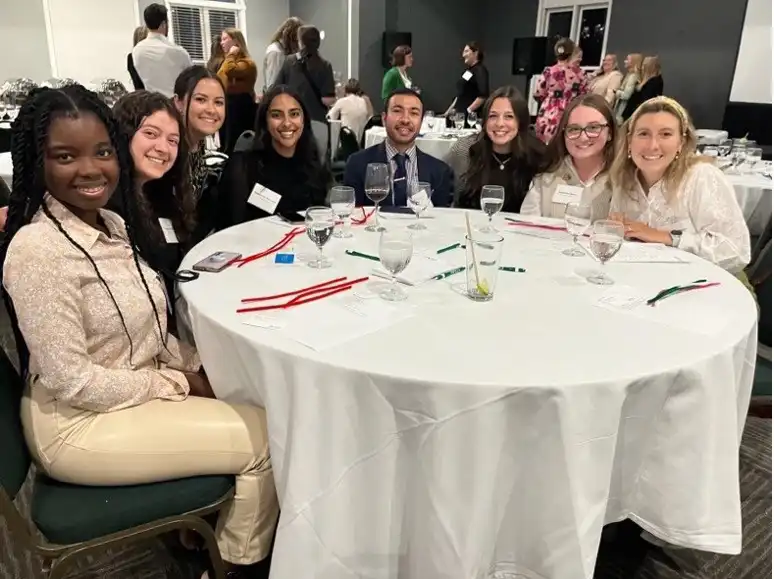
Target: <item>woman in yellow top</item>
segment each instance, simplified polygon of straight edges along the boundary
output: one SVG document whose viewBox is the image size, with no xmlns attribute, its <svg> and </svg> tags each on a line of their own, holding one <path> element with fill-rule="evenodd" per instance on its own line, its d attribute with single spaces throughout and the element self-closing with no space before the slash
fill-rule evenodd
<svg viewBox="0 0 774 579">
<path fill-rule="evenodd" d="M 232 153 L 235 142 L 242 133 L 253 128 L 256 108 L 255 101 L 255 86 L 257 79 L 257 68 L 248 51 L 245 39 L 240 30 L 234 28 L 224 29 L 221 35 L 221 44 L 225 58 L 217 73 L 226 88 L 227 101 L 226 114 L 226 121 L 221 133 L 221 141 L 224 151 L 228 154 Z"/>
</svg>

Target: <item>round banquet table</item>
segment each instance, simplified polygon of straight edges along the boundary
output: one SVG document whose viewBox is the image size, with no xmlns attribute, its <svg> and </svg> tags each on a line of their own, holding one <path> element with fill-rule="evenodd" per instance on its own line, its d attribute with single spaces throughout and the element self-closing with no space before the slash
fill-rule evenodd
<svg viewBox="0 0 774 579">
<path fill-rule="evenodd" d="M 559 253 L 569 242 L 564 233 L 540 234 L 507 226 L 499 214 L 494 221 L 506 236 L 502 264 L 525 268 L 526 273 L 501 273 L 493 301 L 473 303 L 458 291 L 465 274 L 406 288 L 410 298 L 393 305 L 394 322 L 344 343 L 333 341 L 328 347 L 307 348 L 274 322 L 258 327 L 244 323 L 251 314 L 236 314 L 241 299 L 295 290 L 336 277 L 368 275 L 378 263 L 344 254 L 346 248 L 376 255 L 379 236 L 354 226 L 354 240 L 334 239 L 325 247 L 334 267 L 320 272 L 302 263 L 315 249 L 303 234 L 292 245 L 300 263 L 281 266 L 269 257 L 180 285 L 179 313 L 192 332 L 217 396 L 228 401 L 266 406 L 274 475 L 281 506 L 271 579 L 429 579 L 503 577 L 550 579 L 591 579 L 603 524 L 628 518 L 668 543 L 722 553 L 740 553 L 741 543 L 738 450 L 750 395 L 756 351 L 756 305 L 747 290 L 730 274 L 697 257 L 682 253 L 685 263 L 609 263 L 606 267 L 620 291 L 629 286 L 649 293 L 700 278 L 721 282 L 717 287 L 667 299 L 644 315 L 598 305 L 599 298 L 612 289 L 587 283 L 581 275 L 597 268 L 590 257 L 572 258 Z M 184 260 L 185 268 L 216 251 L 236 251 L 248 256 L 271 246 L 288 230 L 270 218 L 237 226 L 204 239 Z M 436 255 L 436 250 L 464 237 L 464 219 L 459 209 L 434 209 L 425 222 L 429 231 L 415 236 L 415 259 L 442 259 L 444 268 L 465 263 L 463 248 Z M 370 293 L 382 278 L 374 278 L 350 292 L 299 307 L 296 313 L 312 327 L 348 300 L 381 300 Z M 403 227 L 411 221 L 394 217 L 383 222 L 388 228 Z"/>
<path fill-rule="evenodd" d="M 772 214 L 772 180 L 760 174 L 727 175 L 726 176 L 733 185 L 737 200 L 744 216 L 752 236 L 758 236 L 762 234 L 771 218 Z"/>
</svg>

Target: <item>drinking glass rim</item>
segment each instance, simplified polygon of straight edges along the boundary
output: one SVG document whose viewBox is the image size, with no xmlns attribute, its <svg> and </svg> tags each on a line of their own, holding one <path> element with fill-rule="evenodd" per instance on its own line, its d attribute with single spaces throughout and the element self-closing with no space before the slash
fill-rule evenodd
<svg viewBox="0 0 774 579">
<path fill-rule="evenodd" d="M 497 234 L 487 234 L 491 236 L 488 238 L 476 238 L 475 234 L 473 237 L 466 234 L 465 237 L 466 241 L 470 241 L 478 245 L 487 244 L 498 244 L 504 242 L 504 236 Z M 483 235 L 487 235 L 485 232 Z"/>
</svg>

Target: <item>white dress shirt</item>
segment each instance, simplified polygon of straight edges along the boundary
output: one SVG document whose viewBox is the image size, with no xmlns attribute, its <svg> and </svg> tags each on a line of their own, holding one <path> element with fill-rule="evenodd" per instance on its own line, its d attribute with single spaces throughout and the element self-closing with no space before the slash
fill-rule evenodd
<svg viewBox="0 0 774 579">
<path fill-rule="evenodd" d="M 264 75 L 263 88 L 264 92 L 268 91 L 273 85 L 286 59 L 285 51 L 278 42 L 274 42 L 267 47 L 263 64 L 263 77 Z"/>
<path fill-rule="evenodd" d="M 354 94 L 349 94 L 337 100 L 327 115 L 331 119 L 341 119 L 342 126 L 350 128 L 355 134 L 359 142 L 362 137 L 364 128 L 369 118 L 368 106 L 365 98 Z"/>
<path fill-rule="evenodd" d="M 144 84 L 146 90 L 160 93 L 168 97 L 174 96 L 174 83 L 179 74 L 192 64 L 191 58 L 184 48 L 171 42 L 166 36 L 151 31 L 146 38 L 137 44 L 132 51 L 132 55 L 135 67 Z"/>
<path fill-rule="evenodd" d="M 699 162 L 690 168 L 679 187 L 675 198 L 668 202 L 663 182 L 659 181 L 646 192 L 639 183 L 633 191 L 615 191 L 610 208 L 611 213 L 623 213 L 628 219 L 642 222 L 653 228 L 667 231 L 682 230 L 678 248 L 695 254 L 732 273 L 739 273 L 751 260 L 750 236 L 748 228 L 736 198 L 733 186 L 718 168 L 708 162 Z"/>
</svg>

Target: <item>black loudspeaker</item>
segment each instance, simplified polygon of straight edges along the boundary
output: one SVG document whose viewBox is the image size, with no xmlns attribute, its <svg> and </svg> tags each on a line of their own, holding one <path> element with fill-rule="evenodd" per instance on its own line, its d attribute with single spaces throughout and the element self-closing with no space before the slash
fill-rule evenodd
<svg viewBox="0 0 774 579">
<path fill-rule="evenodd" d="M 549 39 L 546 37 L 530 37 L 528 38 L 514 38 L 513 47 L 512 74 L 517 75 L 531 75 L 542 72 L 545 67 L 553 63 L 553 47 L 549 45 Z"/>
<path fill-rule="evenodd" d="M 390 68 L 392 65 L 391 61 L 392 57 L 392 53 L 395 48 L 402 45 L 412 46 L 412 34 L 409 32 L 391 32 L 387 31 L 383 33 L 383 64 L 384 68 Z"/>
</svg>

